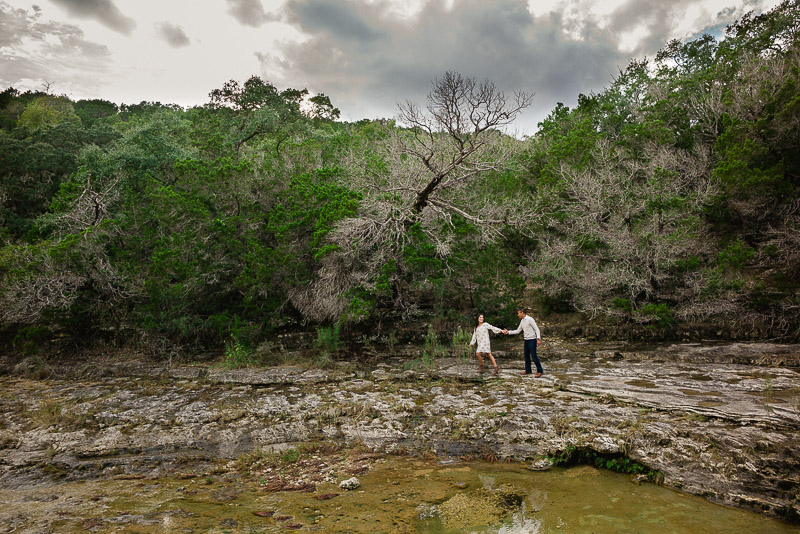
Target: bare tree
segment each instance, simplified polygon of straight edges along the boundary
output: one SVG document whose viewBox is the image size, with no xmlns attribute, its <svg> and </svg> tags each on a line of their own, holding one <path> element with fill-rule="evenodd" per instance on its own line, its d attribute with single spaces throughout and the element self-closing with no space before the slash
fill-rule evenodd
<svg viewBox="0 0 800 534">
<path fill-rule="evenodd" d="M 98 296 L 88 309 L 95 310 L 103 308 L 110 316 L 117 313 L 114 309 L 117 304 L 141 294 L 141 290 L 116 267 L 105 245 L 108 241 L 121 238 L 121 230 L 115 225 L 103 224 L 119 199 L 119 174 L 102 184 L 102 179 L 94 180 L 88 172 L 84 189 L 72 202 L 68 210 L 40 218 L 40 223 L 52 227 L 53 237 L 46 246 L 17 246 L 12 266 L 18 267 L 0 278 L 0 320 L 14 323 L 32 323 L 41 319 L 41 313 L 67 310 L 78 297 L 82 288 L 91 286 Z"/>
<path fill-rule="evenodd" d="M 0 280 L 0 321 L 11 323 L 36 323 L 45 311 L 55 312 L 67 310 L 79 296 L 81 288 L 91 286 L 97 296 L 88 310 L 93 311 L 101 310 L 113 315 L 116 305 L 139 294 L 141 290 L 116 269 L 108 255 L 103 243 L 108 237 L 102 228 L 92 227 L 83 232 L 83 238 L 76 240 L 53 241 L 53 247 L 16 246 L 12 267 Z"/>
<path fill-rule="evenodd" d="M 440 257 L 446 258 L 451 252 L 456 218 L 466 220 L 478 229 L 483 243 L 499 239 L 503 227 L 519 225 L 535 213 L 534 201 L 524 194 L 496 196 L 487 189 L 485 178 L 489 173 L 505 171 L 512 167 L 521 142 L 499 130 L 511 123 L 530 103 L 533 95 L 519 91 L 509 98 L 489 80 L 480 81 L 448 71 L 442 78 L 434 80 L 424 109 L 411 101 L 399 105 L 398 121 L 407 128 L 392 129 L 383 143 L 372 143 L 366 151 L 353 150 L 345 167 L 352 170 L 347 185 L 363 194 L 358 216 L 340 221 L 329 238 L 339 249 L 322 260 L 317 278 L 309 287 L 296 290 L 291 295 L 292 301 L 305 316 L 312 319 L 334 319 L 347 307 L 346 290 L 355 286 L 370 287 L 379 268 L 392 258 L 401 264 L 401 252 L 410 237 L 409 229 L 413 224 L 430 239 Z M 396 287 L 396 304 L 412 310 L 414 305 Z"/>
<path fill-rule="evenodd" d="M 518 90 L 511 100 L 489 80 L 479 82 L 474 78 L 468 78 L 453 72 L 447 72 L 443 77 L 434 81 L 432 90 L 428 95 L 428 104 L 425 111 L 409 101 L 399 106 L 399 120 L 410 127 L 413 134 L 413 142 L 403 142 L 404 152 L 417 158 L 429 172 L 429 180 L 416 193 L 412 207 L 413 211 L 420 212 L 430 203 L 436 205 L 436 194 L 439 189 L 444 189 L 465 181 L 481 172 L 500 168 L 507 162 L 503 160 L 482 158 L 495 148 L 495 134 L 492 130 L 511 124 L 522 110 L 529 106 L 533 95 Z"/>
<path fill-rule="evenodd" d="M 707 176 L 711 163 L 709 151 L 702 148 L 691 154 L 653 143 L 645 147 L 643 158 L 629 158 L 606 139 L 601 139 L 593 150 L 594 165 L 586 169 L 577 169 L 563 164 L 560 175 L 564 188 L 560 195 L 551 195 L 561 216 L 550 221 L 548 230 L 541 235 L 537 251 L 531 255 L 526 275 L 549 280 L 544 292 L 554 295 L 572 293 L 572 302 L 579 310 L 592 313 L 614 312 L 609 298 L 624 287 L 633 306 L 663 290 L 663 285 L 676 261 L 695 255 L 708 253 L 710 249 L 705 227 L 698 216 L 715 191 Z"/>
<path fill-rule="evenodd" d="M 55 218 L 55 231 L 63 237 L 66 234 L 81 232 L 91 227 L 98 226 L 107 218 L 110 205 L 118 201 L 120 195 L 118 185 L 120 181 L 119 175 L 103 184 L 92 183 L 91 173 L 87 173 L 86 180 L 86 185 L 80 195 L 73 201 L 69 210 L 64 212 Z"/>
</svg>

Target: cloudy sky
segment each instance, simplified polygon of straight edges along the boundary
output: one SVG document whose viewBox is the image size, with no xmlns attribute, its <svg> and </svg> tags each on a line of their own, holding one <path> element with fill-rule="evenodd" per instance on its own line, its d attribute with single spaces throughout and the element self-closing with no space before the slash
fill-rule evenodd
<svg viewBox="0 0 800 534">
<path fill-rule="evenodd" d="M 719 36 L 726 25 L 750 10 L 764 11 L 776 6 L 778 0 L 202 0 L 42 0 L 35 2 L 0 0 L 0 86 L 40 90 L 47 81 L 52 92 L 79 98 L 102 98 L 122 104 L 150 100 L 189 106 L 208 102 L 208 93 L 230 79 L 243 80 L 255 73 L 279 87 L 306 88 L 329 95 L 346 120 L 395 116 L 397 102 L 408 99 L 423 101 L 432 79 L 451 69 L 475 77 L 492 79 L 504 90 L 519 88 L 536 93 L 533 105 L 518 122 L 519 133 L 531 133 L 558 101 L 574 106 L 578 94 L 602 90 L 631 57 L 651 57 L 669 38 L 688 39 L 706 32 Z"/>
</svg>

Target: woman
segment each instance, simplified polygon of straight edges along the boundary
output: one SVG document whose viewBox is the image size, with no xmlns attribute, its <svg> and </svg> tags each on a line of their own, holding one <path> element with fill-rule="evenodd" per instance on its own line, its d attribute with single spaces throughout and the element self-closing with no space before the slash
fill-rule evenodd
<svg viewBox="0 0 800 534">
<path fill-rule="evenodd" d="M 503 331 L 499 328 L 495 327 L 485 322 L 483 313 L 477 317 L 477 325 L 474 331 L 471 342 L 469 344 L 470 347 L 477 342 L 476 354 L 479 364 L 479 373 L 482 373 L 484 369 L 482 354 L 486 354 L 494 367 L 492 375 L 498 374 L 498 366 L 492 356 L 488 331 L 491 330 L 498 334 Z"/>
</svg>

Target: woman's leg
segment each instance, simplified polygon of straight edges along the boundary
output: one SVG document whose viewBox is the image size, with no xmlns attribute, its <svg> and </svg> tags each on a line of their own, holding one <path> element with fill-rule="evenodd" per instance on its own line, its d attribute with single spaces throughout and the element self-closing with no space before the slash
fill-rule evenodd
<svg viewBox="0 0 800 534">
<path fill-rule="evenodd" d="M 479 364 L 479 373 L 482 373 L 483 371 L 483 364 L 482 353 L 478 352 L 476 352 L 476 356 L 478 360 Z"/>
<path fill-rule="evenodd" d="M 487 353 L 487 355 L 493 366 L 494 369 L 492 373 L 496 375 L 498 371 L 498 366 L 496 362 L 491 353 Z"/>
</svg>

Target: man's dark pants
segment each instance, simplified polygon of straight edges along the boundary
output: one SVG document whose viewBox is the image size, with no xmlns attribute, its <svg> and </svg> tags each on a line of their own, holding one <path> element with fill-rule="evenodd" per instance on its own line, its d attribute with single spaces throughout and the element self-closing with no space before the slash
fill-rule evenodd
<svg viewBox="0 0 800 534">
<path fill-rule="evenodd" d="M 524 343 L 525 372 L 529 374 L 532 372 L 531 365 L 531 358 L 535 364 L 538 373 L 544 373 L 539 359 L 537 355 L 537 339 L 526 339 Z"/>
</svg>

